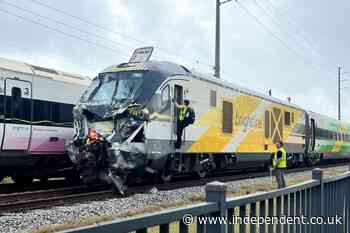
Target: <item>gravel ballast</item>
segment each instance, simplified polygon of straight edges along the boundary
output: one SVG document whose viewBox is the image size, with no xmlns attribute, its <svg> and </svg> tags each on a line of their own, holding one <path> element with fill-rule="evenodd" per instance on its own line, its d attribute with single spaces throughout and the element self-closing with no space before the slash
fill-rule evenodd
<svg viewBox="0 0 350 233">
<path fill-rule="evenodd" d="M 151 192 L 148 194 L 138 194 L 123 198 L 117 198 L 101 201 L 94 201 L 86 203 L 76 204 L 69 206 L 59 206 L 48 209 L 39 209 L 26 212 L 12 213 L 2 216 L 0 216 L 0 233 L 8 233 L 27 232 L 46 225 L 57 224 L 62 224 L 68 221 L 86 219 L 91 217 L 125 213 L 131 210 L 146 208 L 151 205 L 155 205 L 164 206 L 164 203 L 178 203 L 189 204 L 193 203 L 193 195 L 204 195 L 204 186 L 195 186 L 193 187 L 183 188 L 176 190 Z M 271 183 L 271 177 L 261 177 L 263 178 L 258 178 L 227 182 L 228 188 L 228 192 L 236 191 L 240 189 L 240 187 L 254 186 L 259 183 Z M 311 179 L 311 171 L 306 171 L 286 175 L 287 182 L 291 182 L 294 180 L 304 177 L 307 179 Z M 326 171 L 325 176 L 335 175 L 349 170 L 347 166 L 342 166 L 339 167 L 323 169 Z"/>
</svg>

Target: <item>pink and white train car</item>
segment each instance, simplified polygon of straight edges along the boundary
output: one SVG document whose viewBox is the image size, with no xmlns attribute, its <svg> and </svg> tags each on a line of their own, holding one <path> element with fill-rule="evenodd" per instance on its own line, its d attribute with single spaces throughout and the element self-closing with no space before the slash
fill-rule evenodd
<svg viewBox="0 0 350 233">
<path fill-rule="evenodd" d="M 21 62 L 0 58 L 0 180 L 6 176 L 11 176 L 17 183 L 30 183 L 34 178 L 45 179 L 51 177 L 71 174 L 70 167 L 71 165 L 64 149 L 65 141 L 73 135 L 72 120 L 72 111 L 73 107 L 86 88 L 90 81 L 89 77 L 64 72 L 32 65 Z"/>
</svg>

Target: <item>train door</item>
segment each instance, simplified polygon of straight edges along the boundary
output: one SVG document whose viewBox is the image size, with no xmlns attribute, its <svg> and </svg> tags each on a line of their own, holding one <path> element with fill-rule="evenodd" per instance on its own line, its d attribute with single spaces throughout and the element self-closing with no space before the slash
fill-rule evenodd
<svg viewBox="0 0 350 233">
<path fill-rule="evenodd" d="M 283 140 L 283 114 L 280 108 L 274 108 L 272 109 L 271 120 L 271 136 L 274 144 L 275 143 L 276 143 Z"/>
<path fill-rule="evenodd" d="M 311 119 L 310 130 L 310 152 L 314 152 L 315 150 L 315 146 L 316 136 L 315 134 L 316 124 L 314 119 Z"/>
<path fill-rule="evenodd" d="M 31 133 L 32 103 L 32 86 L 31 82 L 18 79 L 19 78 L 5 78 L 5 86 L 4 107 L 5 111 L 4 131 L 2 141 L 2 150 L 17 150 L 26 151 L 29 145 Z"/>
<path fill-rule="evenodd" d="M 177 104 L 182 105 L 183 103 L 184 98 L 183 97 L 183 86 L 176 84 L 174 84 L 173 90 L 173 97 Z M 177 124 L 179 113 L 178 109 L 174 103 L 173 105 L 172 121 L 173 123 L 172 137 L 175 141 L 176 140 Z M 183 132 L 183 137 L 185 134 L 185 132 Z"/>
<path fill-rule="evenodd" d="M 1 81 L 0 88 L 3 90 L 0 96 L 0 150 L 2 145 L 4 130 L 5 114 L 4 110 L 5 111 L 4 107 L 5 105 L 5 99 L 4 82 L 4 78 L 0 78 L 0 83 Z"/>
</svg>

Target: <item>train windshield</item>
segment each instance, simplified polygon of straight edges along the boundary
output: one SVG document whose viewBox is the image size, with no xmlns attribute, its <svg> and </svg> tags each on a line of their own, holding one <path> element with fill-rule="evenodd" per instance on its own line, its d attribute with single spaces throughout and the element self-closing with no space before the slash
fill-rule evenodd
<svg viewBox="0 0 350 233">
<path fill-rule="evenodd" d="M 95 90 L 91 92 L 90 96 L 89 96 L 88 100 L 92 102 L 107 104 L 113 104 L 117 103 L 133 101 L 137 96 L 142 85 L 144 80 L 144 72 L 117 72 L 115 73 L 105 73 L 99 75 L 99 82 L 98 86 L 94 88 Z M 92 83 L 92 87 L 94 86 Z"/>
</svg>

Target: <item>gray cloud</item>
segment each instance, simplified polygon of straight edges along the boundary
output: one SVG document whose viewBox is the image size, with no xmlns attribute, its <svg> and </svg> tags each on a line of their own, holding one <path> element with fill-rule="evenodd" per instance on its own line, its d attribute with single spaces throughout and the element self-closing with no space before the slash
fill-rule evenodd
<svg viewBox="0 0 350 233">
<path fill-rule="evenodd" d="M 57 19 L 113 40 L 118 43 L 108 42 L 43 20 L 0 3 L 0 9 L 5 9 L 41 22 L 116 50 L 109 51 L 75 39 L 67 37 L 0 12 L 0 20 L 4 26 L 0 39 L 1 56 L 82 74 L 94 75 L 108 65 L 125 61 L 135 46 L 152 45 L 157 47 L 155 54 L 155 59 L 172 60 L 190 66 L 195 66 L 204 72 L 212 72 L 208 64 L 214 64 L 214 13 L 215 1 L 191 0 L 151 0 L 147 1 L 135 0 L 120 0 L 98 1 L 89 0 L 65 1 L 44 1 L 45 3 L 89 20 L 123 34 L 130 35 L 138 41 L 114 33 L 101 30 L 34 4 L 29 0 L 18 0 L 13 3 L 47 16 Z M 342 0 L 335 4 L 331 1 L 303 0 L 292 1 L 288 0 L 279 1 L 269 0 L 240 0 L 240 4 L 244 5 L 281 39 L 300 55 L 296 55 L 268 33 L 256 22 L 234 3 L 229 3 L 222 8 L 222 67 L 225 79 L 261 91 L 267 91 L 270 87 L 276 96 L 284 98 L 290 95 L 297 105 L 336 117 L 336 78 L 337 73 L 335 64 L 340 63 L 350 70 L 350 65 L 348 61 L 350 35 L 346 29 L 350 2 Z M 345 119 L 350 120 L 349 95 L 345 88 L 342 98 L 344 106 L 343 114 Z M 309 46 L 299 34 L 301 30 L 313 43 Z M 257 4 L 256 1 L 266 9 L 262 10 Z M 196 65 L 196 60 L 201 61 L 201 65 Z M 122 43 L 123 47 L 116 44 Z M 273 2 L 273 8 L 269 2 Z M 164 51 L 170 51 L 176 55 Z"/>
</svg>

